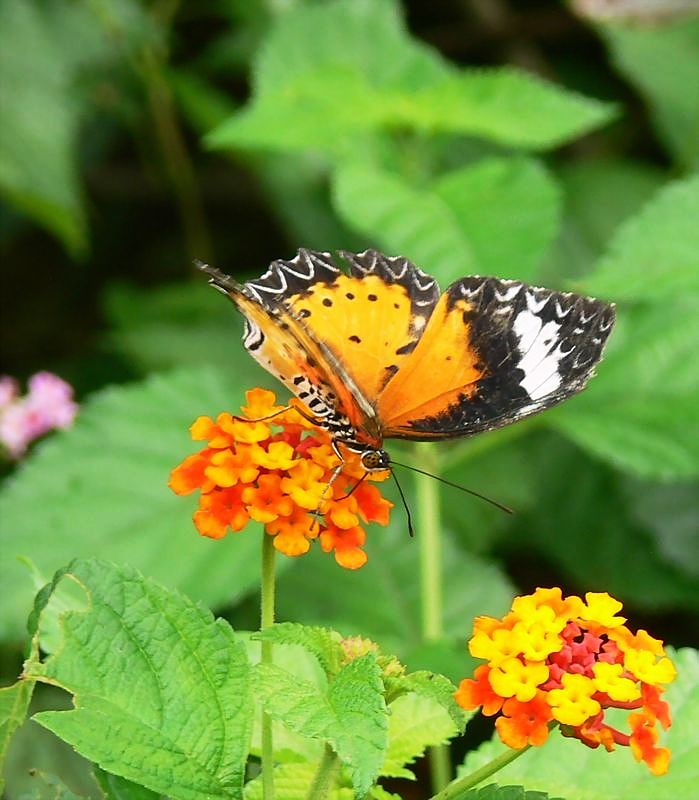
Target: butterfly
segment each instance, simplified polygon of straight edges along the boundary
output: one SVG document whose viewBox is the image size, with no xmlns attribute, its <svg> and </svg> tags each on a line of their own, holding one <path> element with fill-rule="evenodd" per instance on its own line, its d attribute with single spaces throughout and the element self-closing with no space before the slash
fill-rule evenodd
<svg viewBox="0 0 699 800">
<path fill-rule="evenodd" d="M 214 267 L 198 264 L 209 276 L 209 282 L 232 300 L 245 318 L 244 347 L 267 370 L 282 381 L 307 408 L 314 422 L 328 431 L 341 458 L 338 443 L 358 454 L 366 472 L 388 469 L 391 462 L 382 442 L 389 438 L 430 441 L 461 437 L 496 429 L 556 405 L 581 390 L 592 375 L 615 321 L 615 305 L 580 295 L 534 287 L 515 280 L 470 276 L 455 281 L 442 294 L 436 280 L 403 257 L 390 257 L 370 249 L 360 253 L 338 252 L 347 268 L 343 269 L 330 253 L 299 249 L 295 259 L 274 261 L 261 277 L 241 284 Z"/>
</svg>

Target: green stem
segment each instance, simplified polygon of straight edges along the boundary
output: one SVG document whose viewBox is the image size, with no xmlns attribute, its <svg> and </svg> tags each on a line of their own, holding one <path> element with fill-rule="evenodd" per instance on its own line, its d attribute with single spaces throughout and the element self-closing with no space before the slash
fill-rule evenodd
<svg viewBox="0 0 699 800">
<path fill-rule="evenodd" d="M 320 762 L 312 784 L 306 796 L 306 800 L 325 800 L 333 787 L 340 764 L 338 757 L 330 746 L 326 744 L 321 762 Z"/>
<path fill-rule="evenodd" d="M 441 791 L 434 795 L 430 800 L 457 800 L 464 795 L 470 789 L 476 786 L 494 774 L 519 757 L 530 748 L 530 744 L 521 749 L 508 749 L 476 771 L 452 782 Z"/>
<path fill-rule="evenodd" d="M 429 476 L 416 474 L 417 514 L 417 536 L 420 548 L 421 578 L 421 608 L 422 637 L 425 642 L 440 640 L 443 636 L 443 607 L 442 588 L 443 584 L 442 525 L 439 489 L 438 482 Z M 429 749 L 429 759 L 433 791 L 438 791 L 448 783 L 451 777 L 450 751 L 447 745 L 439 745 Z M 425 470 L 434 474 L 439 474 L 439 463 L 436 451 L 430 444 L 417 444 L 416 449 L 416 460 Z"/>
<path fill-rule="evenodd" d="M 275 612 L 275 550 L 273 544 L 273 538 L 263 531 L 262 556 L 261 592 L 261 624 L 260 629 L 264 630 L 274 624 Z M 274 756 L 272 730 L 272 718 L 263 711 L 261 725 L 261 762 L 263 793 L 263 800 L 274 800 Z M 261 664 L 272 664 L 272 642 L 263 640 L 261 644 Z"/>
</svg>

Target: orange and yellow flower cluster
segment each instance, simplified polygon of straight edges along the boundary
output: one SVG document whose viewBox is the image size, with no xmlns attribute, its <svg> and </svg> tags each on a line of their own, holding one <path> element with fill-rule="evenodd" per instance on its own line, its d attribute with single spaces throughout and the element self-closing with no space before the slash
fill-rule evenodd
<svg viewBox="0 0 699 800">
<path fill-rule="evenodd" d="M 500 714 L 495 723 L 502 742 L 513 748 L 544 744 L 553 725 L 559 722 L 563 735 L 577 738 L 594 749 L 602 744 L 609 752 L 617 745 L 628 745 L 637 760 L 643 760 L 654 774 L 664 774 L 668 769 L 670 750 L 657 746 L 658 736 L 657 722 L 666 730 L 671 723 L 668 705 L 661 697 L 664 685 L 675 679 L 676 669 L 664 652 L 662 642 L 640 629 L 635 635 L 624 625 L 626 619 L 617 615 L 623 605 L 606 593 L 587 593 L 584 601 L 577 596 L 563 597 L 560 588 L 538 589 L 531 595 L 515 598 L 510 612 L 503 619 L 477 617 L 469 647 L 471 654 L 488 662 L 476 668 L 473 679 L 462 680 L 455 698 L 468 711 L 481 706 L 485 715 Z M 605 710 L 612 708 L 629 710 L 628 721 L 630 733 L 625 733 L 605 722 Z"/>
<path fill-rule="evenodd" d="M 193 440 L 207 440 L 207 447 L 187 458 L 171 473 L 169 487 L 180 496 L 200 489 L 199 507 L 194 515 L 194 523 L 201 535 L 221 539 L 229 530 L 240 531 L 252 520 L 263 523 L 266 534 L 274 536 L 274 547 L 290 557 L 308 553 L 311 540 L 318 538 L 323 551 L 333 551 L 337 562 L 344 567 L 356 570 L 368 560 L 363 547 L 367 534 L 361 523 L 376 522 L 387 524 L 391 505 L 369 481 L 384 480 L 389 473 L 373 473 L 367 477 L 357 457 L 348 452 L 339 475 L 330 483 L 340 460 L 332 448 L 329 434 L 309 422 L 295 410 L 276 405 L 274 392 L 255 388 L 246 393 L 247 405 L 242 407 L 243 418 L 221 412 L 215 421 L 205 416 L 199 417 L 190 428 Z"/>
</svg>

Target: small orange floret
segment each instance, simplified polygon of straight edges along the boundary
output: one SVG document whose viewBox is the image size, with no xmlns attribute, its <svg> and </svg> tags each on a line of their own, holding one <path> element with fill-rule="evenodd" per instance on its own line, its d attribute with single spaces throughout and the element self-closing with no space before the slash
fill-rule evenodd
<svg viewBox="0 0 699 800">
<path fill-rule="evenodd" d="M 327 432 L 315 426 L 295 410 L 296 402 L 291 408 L 276 405 L 274 393 L 260 388 L 246 392 L 246 405 L 242 407 L 243 417 L 223 412 L 214 420 L 202 415 L 190 428 L 193 439 L 207 441 L 207 447 L 188 457 L 171 472 L 169 486 L 177 495 L 200 491 L 199 507 L 194 515 L 195 526 L 202 535 L 220 539 L 230 530 L 241 531 L 251 519 L 263 524 L 267 535 L 273 536 L 275 549 L 289 556 L 300 556 L 309 550 L 311 541 L 320 536 L 323 550 L 334 553 L 337 562 L 344 567 L 355 570 L 368 560 L 363 548 L 367 535 L 359 521 L 387 524 L 391 505 L 370 482 L 383 480 L 388 474 L 366 474 L 355 454 L 348 453 L 346 462 L 341 461 Z"/>
<path fill-rule="evenodd" d="M 547 740 L 549 733 L 548 723 L 551 719 L 551 711 L 546 701 L 545 692 L 538 692 L 529 702 L 521 702 L 513 698 L 506 700 L 503 706 L 503 715 L 496 720 L 496 727 L 503 742 L 512 748 L 521 749 L 527 745 L 540 746 Z"/>
<path fill-rule="evenodd" d="M 485 716 L 492 716 L 500 711 L 505 700 L 492 689 L 489 680 L 490 666 L 481 664 L 474 672 L 474 679 L 462 679 L 455 695 L 456 702 L 467 710 L 473 710 L 482 705 L 482 711 Z"/>
</svg>

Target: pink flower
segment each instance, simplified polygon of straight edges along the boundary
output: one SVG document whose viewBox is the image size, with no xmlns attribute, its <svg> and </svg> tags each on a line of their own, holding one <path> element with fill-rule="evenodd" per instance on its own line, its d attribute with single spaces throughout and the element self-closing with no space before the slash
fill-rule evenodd
<svg viewBox="0 0 699 800">
<path fill-rule="evenodd" d="M 53 429 L 70 427 L 77 412 L 78 406 L 73 400 L 73 391 L 71 386 L 54 374 L 47 372 L 38 372 L 28 380 L 28 395 L 19 398 L 17 381 L 10 377 L 4 376 L 0 378 L 0 442 L 12 458 L 16 459 L 23 455 L 29 443 Z"/>
</svg>

